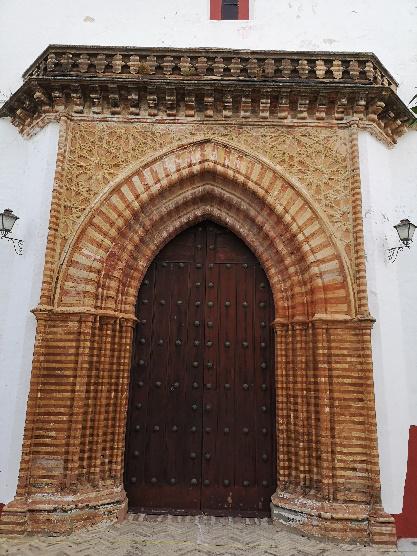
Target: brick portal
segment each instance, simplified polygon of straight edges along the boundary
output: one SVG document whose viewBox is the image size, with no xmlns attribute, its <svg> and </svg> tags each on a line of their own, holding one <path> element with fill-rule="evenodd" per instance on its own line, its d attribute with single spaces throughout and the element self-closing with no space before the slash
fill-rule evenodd
<svg viewBox="0 0 417 556">
<path fill-rule="evenodd" d="M 109 186 L 90 207 L 64 251 L 56 274 L 54 223 L 57 217 L 55 193 L 41 302 L 35 311 L 38 327 L 18 489 L 15 500 L 4 508 L 0 524 L 2 532 L 63 533 L 105 519 L 120 519 L 126 515 L 126 498 L 122 485 L 125 421 L 135 300 L 145 270 L 162 246 L 182 229 L 208 218 L 228 227 L 247 242 L 262 263 L 271 284 L 275 305 L 278 463 L 277 468 L 277 489 L 272 499 L 274 518 L 286 520 L 304 532 L 367 542 L 388 543 L 395 541 L 393 522 L 381 509 L 373 392 L 370 334 L 372 320 L 357 309 L 366 302 L 359 281 L 362 262 L 358 261 L 355 284 L 344 259 L 325 224 L 325 218 L 303 195 L 295 183 L 255 156 L 216 140 L 203 140 L 171 150 L 129 172 Z"/>
<path fill-rule="evenodd" d="M 277 487 L 272 499 L 272 517 L 306 533 L 376 544 L 395 543 L 394 520 L 381 508 L 370 336 L 373 321 L 368 310 L 364 253 L 357 134 L 363 128 L 391 146 L 404 131 L 409 112 L 396 95 L 396 83 L 376 57 L 369 54 L 255 52 L 208 49 L 140 49 L 54 46 L 49 46 L 24 74 L 24 84 L 0 110 L 23 134 L 30 135 L 51 121 L 60 121 L 60 136 L 40 305 L 33 310 L 38 324 L 18 486 L 15 500 L 5 506 L 0 518 L 1 533 L 65 533 L 106 519 L 117 520 L 126 517 L 127 501 L 123 486 L 124 439 L 135 301 L 143 276 L 158 251 L 179 232 L 207 218 L 230 229 L 248 245 L 264 267 L 274 295 L 275 358 L 277 459 Z"/>
</svg>

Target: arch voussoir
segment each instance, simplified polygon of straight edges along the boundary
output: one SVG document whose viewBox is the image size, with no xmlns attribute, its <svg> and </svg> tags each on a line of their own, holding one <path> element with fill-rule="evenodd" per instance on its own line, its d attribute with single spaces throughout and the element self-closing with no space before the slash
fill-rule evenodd
<svg viewBox="0 0 417 556">
<path fill-rule="evenodd" d="M 304 303 L 297 302 L 290 311 L 301 311 L 306 319 L 315 313 L 332 312 L 332 297 L 326 300 L 328 284 L 339 284 L 340 298 L 345 297 L 338 309 L 348 314 L 352 312 L 352 292 L 349 288 L 349 279 L 340 254 L 328 235 L 318 215 L 295 187 L 262 161 L 244 155 L 241 151 L 212 142 L 201 142 L 190 148 L 182 148 L 132 173 L 101 199 L 101 205 L 84 222 L 85 234 L 80 233 L 68 253 L 95 253 L 94 264 L 89 272 L 96 273 L 97 284 L 103 282 L 97 263 L 101 259 L 106 283 L 110 283 L 107 269 L 112 268 L 113 279 L 123 284 L 127 281 L 117 274 L 130 267 L 126 254 L 135 252 L 134 234 L 139 239 L 141 230 L 160 238 L 165 237 L 160 231 L 173 217 L 171 207 L 180 212 L 186 205 L 194 202 L 195 208 L 202 203 L 202 194 L 210 212 L 210 205 L 223 204 L 236 214 L 236 222 L 246 222 L 246 228 L 239 233 L 261 259 L 266 269 L 276 267 L 271 261 L 279 262 L 287 275 L 287 300 L 294 296 L 293 292 L 300 291 Z M 57 304 L 98 304 L 89 293 L 84 300 L 73 298 L 74 290 L 71 286 L 70 254 L 68 254 L 58 289 Z M 286 288 L 282 282 L 277 288 L 276 299 Z M 82 285 L 78 280 L 77 287 L 78 295 L 82 295 Z M 124 305 L 123 312 L 131 312 L 134 308 Z M 266 231 L 261 241 L 256 239 L 262 230 Z M 272 231 L 271 220 L 279 234 Z M 155 249 L 163 247 L 161 242 L 155 244 Z M 146 214 L 152 210 L 153 218 Z M 132 289 L 139 285 L 132 282 Z M 130 292 L 125 299 L 132 299 Z M 79 271 L 80 260 L 79 256 L 77 262 Z M 123 307 L 112 307 L 116 311 Z"/>
</svg>

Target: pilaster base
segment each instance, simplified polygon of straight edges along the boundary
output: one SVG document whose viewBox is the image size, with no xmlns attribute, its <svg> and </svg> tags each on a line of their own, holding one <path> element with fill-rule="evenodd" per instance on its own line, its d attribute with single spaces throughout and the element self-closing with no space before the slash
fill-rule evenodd
<svg viewBox="0 0 417 556">
<path fill-rule="evenodd" d="M 127 513 L 127 498 L 123 489 L 118 488 L 101 491 L 73 495 L 46 495 L 27 498 L 17 498 L 4 507 L 0 517 L 0 534 L 9 535 L 37 534 L 58 535 L 67 535 L 76 530 L 92 526 L 104 521 L 115 522 L 125 520 Z"/>
<path fill-rule="evenodd" d="M 352 503 L 323 502 L 292 493 L 277 492 L 272 496 L 271 511 L 272 519 L 277 522 L 307 535 L 329 538 L 348 543 L 353 542 L 382 546 L 396 546 L 395 522 L 391 515 L 384 512 L 382 507 L 372 508 L 368 505 Z"/>
</svg>

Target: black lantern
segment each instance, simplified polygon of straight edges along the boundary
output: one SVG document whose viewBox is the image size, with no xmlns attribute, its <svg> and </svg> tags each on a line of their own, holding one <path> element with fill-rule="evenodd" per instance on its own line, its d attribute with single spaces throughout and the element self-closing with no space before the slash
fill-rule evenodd
<svg viewBox="0 0 417 556">
<path fill-rule="evenodd" d="M 399 238 L 402 243 L 400 246 L 388 249 L 388 258 L 392 263 L 397 259 L 398 253 L 404 249 L 404 247 L 410 248 L 415 230 L 416 230 L 417 226 L 415 225 L 407 219 L 402 219 L 399 224 L 394 226 L 398 234 Z"/>
<path fill-rule="evenodd" d="M 15 238 L 13 238 L 9 235 L 16 221 L 20 218 L 15 215 L 11 209 L 5 209 L 0 215 L 0 238 L 8 240 L 12 242 L 15 252 L 19 255 L 23 255 L 23 241 Z"/>
<path fill-rule="evenodd" d="M 402 219 L 399 224 L 395 225 L 394 227 L 397 231 L 399 238 L 405 247 L 409 248 L 412 241 L 413 236 L 417 226 L 412 223 L 407 219 Z"/>
<path fill-rule="evenodd" d="M 3 236 L 9 234 L 12 229 L 16 221 L 19 217 L 15 215 L 11 209 L 4 209 L 4 210 L 0 215 L 0 232 Z"/>
</svg>

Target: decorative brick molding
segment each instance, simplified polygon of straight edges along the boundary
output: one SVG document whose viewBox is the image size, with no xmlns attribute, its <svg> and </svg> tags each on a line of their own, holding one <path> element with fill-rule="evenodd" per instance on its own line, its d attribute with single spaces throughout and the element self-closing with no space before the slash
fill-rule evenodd
<svg viewBox="0 0 417 556">
<path fill-rule="evenodd" d="M 132 335 L 137 292 L 148 265 L 164 244 L 186 227 L 208 218 L 228 227 L 248 244 L 262 263 L 271 285 L 275 302 L 278 475 L 277 490 L 272 499 L 274 517 L 292 516 L 290 523 L 302 531 L 364 542 L 387 544 L 395 542 L 393 520 L 381 508 L 373 392 L 370 332 L 372 324 L 363 295 L 363 250 L 357 170 L 356 127 L 343 131 L 349 139 L 352 194 L 352 231 L 354 256 L 350 262 L 324 211 L 298 181 L 267 160 L 229 142 L 211 138 L 175 146 L 129 165 L 92 198 L 63 249 L 58 231 L 64 214 L 67 167 L 70 163 L 72 123 L 66 117 L 62 121 L 41 301 L 35 312 L 38 325 L 18 487 L 15 500 L 4 508 L 0 523 L 2 533 L 45 532 L 59 534 L 106 519 L 121 519 L 126 513 L 126 497 L 122 487 L 124 441 Z"/>
<path fill-rule="evenodd" d="M 105 117 L 114 120 L 127 117 L 132 121 L 191 121 L 234 121 L 243 123 L 247 120 L 291 126 L 301 122 L 345 124 L 353 119 L 387 143 L 392 145 L 406 130 L 406 122 L 412 115 L 396 94 L 396 82 L 373 53 L 349 53 L 221 50 L 217 49 L 194 49 L 60 46 L 52 45 L 45 50 L 24 74 L 24 83 L 0 110 L 0 117 L 9 116 L 22 133 L 31 134 L 52 120 L 60 119 L 64 114 L 78 118 Z"/>
</svg>

